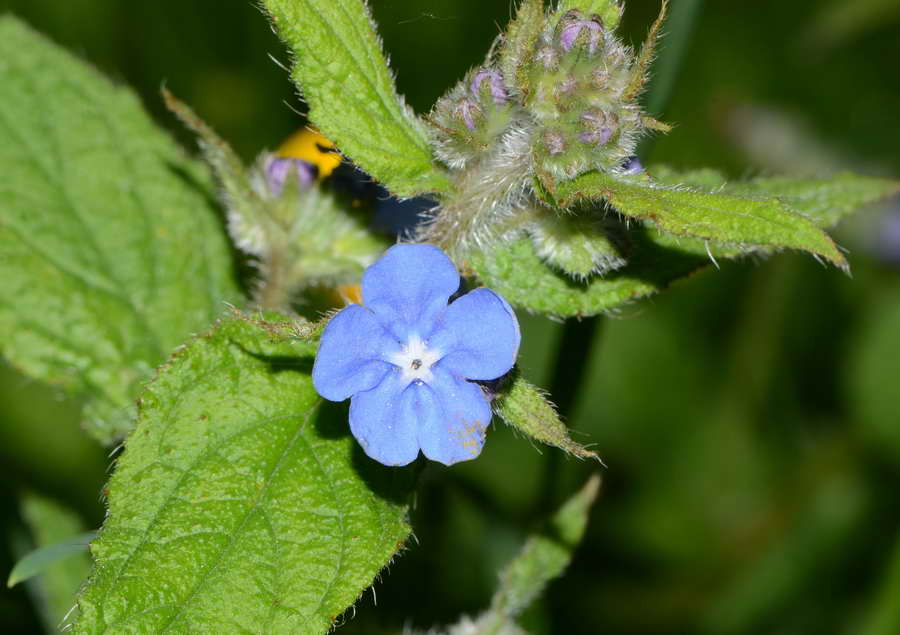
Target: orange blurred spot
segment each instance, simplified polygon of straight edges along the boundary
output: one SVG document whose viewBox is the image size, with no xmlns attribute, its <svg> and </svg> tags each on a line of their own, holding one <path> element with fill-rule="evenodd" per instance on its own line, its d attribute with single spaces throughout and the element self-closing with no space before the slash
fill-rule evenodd
<svg viewBox="0 0 900 635">
<path fill-rule="evenodd" d="M 341 284 L 337 286 L 337 291 L 341 299 L 345 305 L 354 304 L 363 304 L 361 285 L 359 284 Z"/>
</svg>

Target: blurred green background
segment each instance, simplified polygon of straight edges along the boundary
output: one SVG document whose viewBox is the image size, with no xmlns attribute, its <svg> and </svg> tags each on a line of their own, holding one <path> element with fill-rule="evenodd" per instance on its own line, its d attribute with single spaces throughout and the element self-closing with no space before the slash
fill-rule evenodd
<svg viewBox="0 0 900 635">
<path fill-rule="evenodd" d="M 603 492 L 574 564 L 524 620 L 533 633 L 900 633 L 900 238 L 897 231 L 900 203 L 896 198 L 845 223 L 836 234 L 853 267 L 852 279 L 807 257 L 787 253 L 761 262 L 722 263 L 658 296 L 603 319 L 565 325 L 522 315 L 525 334 L 521 365 L 531 380 L 553 390 L 579 441 L 593 443 L 606 462 Z M 672 90 L 653 93 L 659 116 L 676 125 L 673 132 L 644 146 L 641 159 L 684 167 L 716 166 L 735 178 L 769 173 L 818 174 L 845 168 L 876 175 L 900 176 L 900 3 L 896 0 L 833 0 L 730 2 L 671 0 L 680 23 L 672 20 L 659 59 L 683 48 L 681 63 L 656 68 Z M 303 123 L 301 104 L 281 67 L 288 58 L 257 7 L 247 0 L 0 0 L 0 10 L 11 10 L 121 83 L 135 86 L 155 118 L 194 151 L 193 141 L 164 110 L 158 92 L 163 83 L 192 106 L 247 157 L 274 146 Z M 417 541 L 384 573 L 375 598 L 367 591 L 340 633 L 386 633 L 450 622 L 486 607 L 500 566 L 516 551 L 527 531 L 598 468 L 536 447 L 496 424 L 481 459 L 449 469 L 429 466 L 417 495 L 413 517 Z M 0 371 L 0 477 L 9 485 L 0 492 L 0 564 L 5 572 L 32 541 L 24 498 L 38 492 L 76 511 L 88 529 L 102 522 L 101 492 L 112 459 L 78 432 L 78 404 L 3 367 Z M 420 113 L 482 56 L 510 15 L 511 0 L 371 0 L 402 93 Z M 40 595 L 21 585 L 0 595 L 0 631 L 11 634 L 42 632 Z M 659 1 L 630 0 L 622 32 L 637 45 L 658 9 Z"/>
</svg>

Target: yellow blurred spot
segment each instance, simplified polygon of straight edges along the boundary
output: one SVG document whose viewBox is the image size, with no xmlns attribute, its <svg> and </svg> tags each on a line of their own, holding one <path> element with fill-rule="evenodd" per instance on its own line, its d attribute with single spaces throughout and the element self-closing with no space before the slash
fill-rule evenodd
<svg viewBox="0 0 900 635">
<path fill-rule="evenodd" d="M 327 178 L 340 164 L 342 159 L 332 142 L 318 132 L 304 128 L 298 131 L 286 139 L 278 149 L 278 155 L 282 157 L 301 159 L 317 166 L 319 180 Z"/>
<path fill-rule="evenodd" d="M 341 299 L 345 305 L 354 304 L 362 304 L 363 302 L 361 288 L 361 284 L 341 284 L 337 286 L 337 291 Z"/>
</svg>

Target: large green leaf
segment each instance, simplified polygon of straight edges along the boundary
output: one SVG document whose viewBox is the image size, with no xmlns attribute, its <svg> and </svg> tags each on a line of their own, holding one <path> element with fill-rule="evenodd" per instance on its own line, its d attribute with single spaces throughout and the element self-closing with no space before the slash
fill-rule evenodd
<svg viewBox="0 0 900 635">
<path fill-rule="evenodd" d="M 368 11 L 363 0 L 262 0 L 278 32 L 294 54 L 293 77 L 309 107 L 309 119 L 348 156 L 368 173 L 383 183 L 396 195 L 407 196 L 430 191 L 443 191 L 449 186 L 446 176 L 435 166 L 424 127 L 398 95 Z"/>
<path fill-rule="evenodd" d="M 811 220 L 793 211 L 777 198 L 753 198 L 728 194 L 679 189 L 664 187 L 652 182 L 625 182 L 599 172 L 590 172 L 558 185 L 555 194 L 560 205 L 566 207 L 580 201 L 605 199 L 621 214 L 647 221 L 664 231 L 679 236 L 686 236 L 706 241 L 777 248 L 792 248 L 807 251 L 825 258 L 842 268 L 848 268 L 845 258 L 828 235 Z"/>
<path fill-rule="evenodd" d="M 743 182 L 728 183 L 723 175 L 714 170 L 706 169 L 682 172 L 663 166 L 651 166 L 648 171 L 656 182 L 674 186 L 682 185 L 717 191 L 731 195 L 752 198 L 777 198 L 792 210 L 805 216 L 821 227 L 831 227 L 848 215 L 863 207 L 900 192 L 900 181 L 867 176 L 846 172 L 824 177 L 791 178 L 787 177 L 762 177 Z"/>
<path fill-rule="evenodd" d="M 130 428 L 132 400 L 151 371 L 190 334 L 207 326 L 228 300 L 237 300 L 229 249 L 210 199 L 208 176 L 155 127 L 131 92 L 118 87 L 9 16 L 0 18 L 0 277 L 0 338 L 3 355 L 29 375 L 88 393 L 91 398 L 86 413 L 89 430 L 105 441 Z"/>
<path fill-rule="evenodd" d="M 580 281 L 544 265 L 527 238 L 503 244 L 487 252 L 474 254 L 469 263 L 482 281 L 505 296 L 514 305 L 531 311 L 560 316 L 585 316 L 612 310 L 623 304 L 660 291 L 672 283 L 712 263 L 714 258 L 732 258 L 748 254 L 764 255 L 772 252 L 774 247 L 705 241 L 686 236 L 681 237 L 638 225 L 631 228 L 627 235 L 631 243 L 627 266 L 602 276 L 596 275 Z M 849 174 L 813 179 L 763 178 L 741 183 L 727 184 L 721 173 L 707 169 L 688 172 L 678 172 L 662 166 L 654 166 L 649 170 L 656 182 L 671 186 L 686 186 L 717 191 L 742 197 L 777 199 L 783 206 L 820 227 L 830 227 L 845 216 L 900 190 L 899 182 Z"/>
<path fill-rule="evenodd" d="M 142 396 L 137 427 L 129 439 L 109 485 L 109 516 L 92 548 L 97 568 L 79 602 L 81 615 L 74 632 L 323 633 L 359 595 L 402 546 L 409 533 L 405 500 L 412 483 L 411 469 L 386 468 L 366 458 L 349 434 L 345 407 L 320 402 L 309 375 L 315 344 L 280 339 L 246 320 L 232 320 L 192 341 L 157 377 Z"/>
</svg>

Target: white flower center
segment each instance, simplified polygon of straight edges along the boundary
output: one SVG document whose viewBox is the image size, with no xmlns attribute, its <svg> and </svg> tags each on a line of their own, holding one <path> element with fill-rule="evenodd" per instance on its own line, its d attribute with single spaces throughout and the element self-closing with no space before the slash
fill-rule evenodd
<svg viewBox="0 0 900 635">
<path fill-rule="evenodd" d="M 429 350 L 426 345 L 418 335 L 411 335 L 403 350 L 392 355 L 389 361 L 398 367 L 402 373 L 402 379 L 404 383 L 410 383 L 414 381 L 429 382 L 434 378 L 431 369 L 434 364 L 441 359 L 442 355 L 438 350 Z"/>
</svg>

